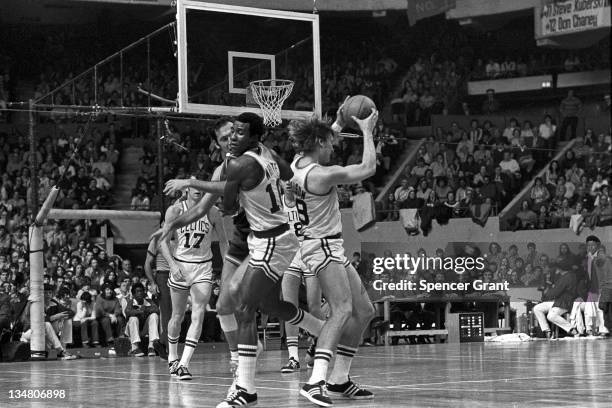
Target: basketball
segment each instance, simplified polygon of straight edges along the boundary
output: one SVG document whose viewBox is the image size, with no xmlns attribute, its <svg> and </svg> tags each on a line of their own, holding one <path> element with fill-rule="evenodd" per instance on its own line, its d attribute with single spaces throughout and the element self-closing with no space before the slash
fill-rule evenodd
<svg viewBox="0 0 612 408">
<path fill-rule="evenodd" d="M 365 119 L 372 113 L 372 109 L 376 109 L 376 105 L 369 97 L 362 95 L 356 95 L 351 97 L 345 102 L 341 112 L 342 118 L 346 128 L 349 128 L 359 130 L 358 124 L 353 120 L 353 116 L 359 119 Z"/>
</svg>

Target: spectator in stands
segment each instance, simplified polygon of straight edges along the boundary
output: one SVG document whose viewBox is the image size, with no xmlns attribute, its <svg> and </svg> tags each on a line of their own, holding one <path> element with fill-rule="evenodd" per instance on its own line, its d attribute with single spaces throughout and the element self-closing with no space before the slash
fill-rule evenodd
<svg viewBox="0 0 612 408">
<path fill-rule="evenodd" d="M 570 271 L 570 266 L 566 263 L 562 263 L 557 265 L 556 273 L 557 277 L 553 286 L 543 294 L 545 300 L 534 307 L 533 311 L 538 321 L 539 326 L 544 333 L 547 339 L 552 339 L 550 327 L 548 321 L 555 324 L 571 335 L 578 335 L 577 330 L 571 326 L 571 323 L 562 316 L 571 310 L 576 295 L 577 283 L 576 277 L 574 273 Z"/>
<path fill-rule="evenodd" d="M 530 191 L 530 197 L 533 202 L 534 206 L 538 207 L 537 206 L 548 201 L 550 197 L 550 193 L 548 189 L 544 185 L 542 181 L 541 177 L 535 177 L 534 184 Z"/>
<path fill-rule="evenodd" d="M 45 322 L 45 346 L 46 350 L 50 350 L 54 349 L 57 353 L 57 358 L 63 360 L 73 360 L 78 357 L 66 351 L 66 348 L 58 336 L 53 324 L 59 325 L 57 322 L 68 319 L 69 313 L 67 312 L 61 312 L 50 316 L 46 315 Z M 22 330 L 20 341 L 30 343 L 31 340 L 32 330 L 30 326 L 31 318 L 30 312 L 32 302 L 29 300 L 21 317 L 20 323 Z M 44 288 L 44 301 L 46 306 L 50 305 L 53 291 L 53 287 L 47 284 Z"/>
<path fill-rule="evenodd" d="M 576 138 L 576 133 L 578 121 L 578 116 L 582 109 L 582 103 L 580 99 L 574 96 L 574 90 L 569 90 L 566 98 L 561 101 L 560 110 L 563 120 L 560 129 L 560 134 L 559 136 L 560 140 L 566 140 L 567 129 L 571 128 L 571 139 Z"/>
<path fill-rule="evenodd" d="M 48 293 L 44 296 L 48 301 L 45 306 L 45 320 L 50 322 L 61 343 L 62 347 L 65 349 L 66 344 L 70 344 L 73 342 L 72 331 L 72 319 L 75 313 L 72 311 L 70 301 L 70 291 L 64 287 L 59 287 L 55 297 L 52 296 L 52 288 L 47 287 Z"/>
<path fill-rule="evenodd" d="M 516 214 L 517 221 L 516 228 L 523 229 L 534 229 L 536 225 L 537 221 L 537 216 L 535 212 L 530 209 L 528 200 L 523 200 L 521 204 L 521 210 Z"/>
<path fill-rule="evenodd" d="M 499 101 L 495 97 L 495 92 L 493 89 L 489 89 L 486 91 L 487 95 L 487 99 L 483 102 L 481 112 L 482 114 L 487 115 L 494 114 L 500 111 L 500 105 Z"/>
<path fill-rule="evenodd" d="M 95 306 L 96 312 L 96 317 L 104 333 L 107 344 L 113 344 L 115 337 L 123 336 L 125 324 L 125 319 L 123 315 L 120 303 L 113 290 L 109 285 L 104 285 L 100 294 L 97 298 Z M 115 330 L 113 332 L 113 326 Z"/>
<path fill-rule="evenodd" d="M 396 189 L 394 193 L 394 200 L 397 204 L 397 205 L 401 207 L 402 203 L 408 198 L 408 192 L 413 188 L 409 186 L 408 181 L 407 179 L 401 179 L 400 184 Z"/>
<path fill-rule="evenodd" d="M 159 333 L 158 329 L 159 319 L 159 309 L 155 303 L 149 299 L 145 298 L 145 287 L 140 283 L 136 283 L 131 287 L 132 299 L 127 304 L 125 311 L 125 315 L 128 319 L 126 333 L 130 338 L 132 346 L 130 354 L 137 357 L 145 356 L 141 349 L 141 337 L 146 331 L 149 337 L 148 356 L 156 356 L 153 346 L 153 342 L 159 339 Z"/>
<path fill-rule="evenodd" d="M 77 311 L 73 321 L 75 330 L 80 330 L 81 336 L 81 340 L 84 346 L 87 343 L 91 347 L 99 347 L 100 344 L 98 339 L 100 334 L 98 333 L 99 327 L 97 319 L 96 321 L 95 309 L 95 305 L 89 292 L 84 292 L 81 296 L 77 304 Z M 89 338 L 88 331 L 91 331 L 91 336 L 92 340 L 90 343 Z"/>
<path fill-rule="evenodd" d="M 137 210 L 148 211 L 150 207 L 150 201 L 149 197 L 145 196 L 143 192 L 144 191 L 139 190 L 135 193 L 137 194 L 132 198 L 131 207 L 132 210 Z"/>
</svg>

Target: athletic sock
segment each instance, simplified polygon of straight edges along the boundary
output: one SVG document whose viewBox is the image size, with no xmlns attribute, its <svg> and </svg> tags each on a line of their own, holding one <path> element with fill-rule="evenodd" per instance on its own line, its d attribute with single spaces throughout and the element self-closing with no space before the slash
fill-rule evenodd
<svg viewBox="0 0 612 408">
<path fill-rule="evenodd" d="M 251 394 L 256 392 L 255 383 L 256 361 L 257 345 L 238 344 L 238 349 L 239 357 L 237 385 L 245 389 L 247 393 Z"/>
<path fill-rule="evenodd" d="M 328 382 L 332 384 L 344 384 L 349 380 L 348 376 L 353 359 L 357 351 L 357 348 L 350 347 L 342 345 L 338 345 L 333 369 Z"/>
<path fill-rule="evenodd" d="M 303 310 L 298 308 L 295 316 L 291 319 L 286 322 L 288 323 L 297 326 L 307 331 L 311 334 L 318 337 L 320 334 L 325 321 L 318 319 L 309 313 Z"/>
<path fill-rule="evenodd" d="M 178 359 L 178 342 L 179 338 L 178 336 L 174 338 L 169 335 L 168 336 L 168 361 L 171 362 Z"/>
<path fill-rule="evenodd" d="M 230 350 L 230 360 L 237 362 L 239 358 L 238 349 L 234 350 Z"/>
<path fill-rule="evenodd" d="M 294 359 L 299 362 L 298 345 L 298 336 L 288 336 L 286 340 L 288 350 L 289 354 L 289 357 Z"/>
<path fill-rule="evenodd" d="M 327 376 L 327 372 L 329 363 L 333 354 L 332 351 L 324 349 L 317 348 L 315 353 L 313 370 L 310 378 L 308 382 L 310 384 L 315 384 L 321 381 L 325 381 Z"/>
<path fill-rule="evenodd" d="M 193 354 L 197 345 L 197 340 L 192 338 L 186 338 L 185 340 L 185 344 L 180 362 L 180 366 L 188 367 L 189 364 Z"/>
</svg>

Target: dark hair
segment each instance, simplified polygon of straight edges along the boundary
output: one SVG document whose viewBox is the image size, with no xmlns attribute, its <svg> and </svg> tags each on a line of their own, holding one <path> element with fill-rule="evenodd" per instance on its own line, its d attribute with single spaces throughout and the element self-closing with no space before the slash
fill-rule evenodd
<svg viewBox="0 0 612 408">
<path fill-rule="evenodd" d="M 144 284 L 143 286 L 142 283 L 138 282 L 132 285 L 131 290 L 132 295 L 135 295 L 135 292 L 137 288 L 140 288 L 145 292 Z"/>
<path fill-rule="evenodd" d="M 586 240 L 587 244 L 589 242 L 594 242 L 598 244 L 602 243 L 601 242 L 600 240 L 597 236 L 593 235 L 591 235 L 587 237 Z"/>
<path fill-rule="evenodd" d="M 251 138 L 257 136 L 258 140 L 264 133 L 265 129 L 264 125 L 263 120 L 260 116 L 254 113 L 246 112 L 239 115 L 236 119 L 240 122 L 249 124 L 249 131 Z"/>
<path fill-rule="evenodd" d="M 63 286 L 61 286 L 58 291 L 57 294 L 57 298 L 61 299 L 62 298 L 70 295 L 70 291 L 67 287 Z"/>
<path fill-rule="evenodd" d="M 292 144 L 294 149 L 298 152 L 311 152 L 315 150 L 318 143 L 320 142 L 327 141 L 333 133 L 333 130 L 327 121 L 321 120 L 314 116 L 309 119 L 303 120 L 293 120 L 289 125 L 289 139 Z"/>
<path fill-rule="evenodd" d="M 80 298 L 83 301 L 87 303 L 89 303 L 90 302 L 92 298 L 91 294 L 87 291 L 83 292 Z"/>
</svg>

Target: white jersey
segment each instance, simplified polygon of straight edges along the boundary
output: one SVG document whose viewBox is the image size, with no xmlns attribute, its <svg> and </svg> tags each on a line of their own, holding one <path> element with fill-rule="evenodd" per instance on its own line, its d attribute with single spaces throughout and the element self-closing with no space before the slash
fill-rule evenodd
<svg viewBox="0 0 612 408">
<path fill-rule="evenodd" d="M 245 211 L 252 231 L 260 232 L 272 229 L 288 222 L 287 215 L 283 207 L 282 196 L 280 182 L 280 171 L 277 163 L 269 149 L 263 145 L 259 144 L 259 153 L 248 151 L 242 154 L 253 157 L 263 169 L 263 177 L 260 183 L 252 189 L 246 191 L 241 189 L 239 193 L 239 200 L 240 204 Z"/>
<path fill-rule="evenodd" d="M 293 230 L 295 234 L 301 242 L 303 239 L 303 226 L 300 220 L 297 208 L 294 200 L 288 197 L 287 192 L 283 197 L 284 209 L 287 214 L 290 230 Z"/>
<path fill-rule="evenodd" d="M 189 263 L 199 263 L 211 261 L 213 256 L 211 248 L 211 233 L 212 225 L 206 214 L 202 218 L 191 224 L 176 230 L 177 239 L 174 254 L 174 258 L 179 261 Z M 182 201 L 173 205 L 180 208 L 180 215 L 188 210 L 186 201 Z"/>
<path fill-rule="evenodd" d="M 304 237 L 314 239 L 330 237 L 341 233 L 342 229 L 341 216 L 336 186 L 331 187 L 328 193 L 321 195 L 312 193 L 308 191 L 307 184 L 307 176 L 312 169 L 320 165 L 317 163 L 311 163 L 303 167 L 298 166 L 300 161 L 303 157 L 302 155 L 296 155 L 291 165 L 294 174 L 291 180 L 291 187 L 295 195 L 296 207 L 303 230 Z"/>
</svg>

